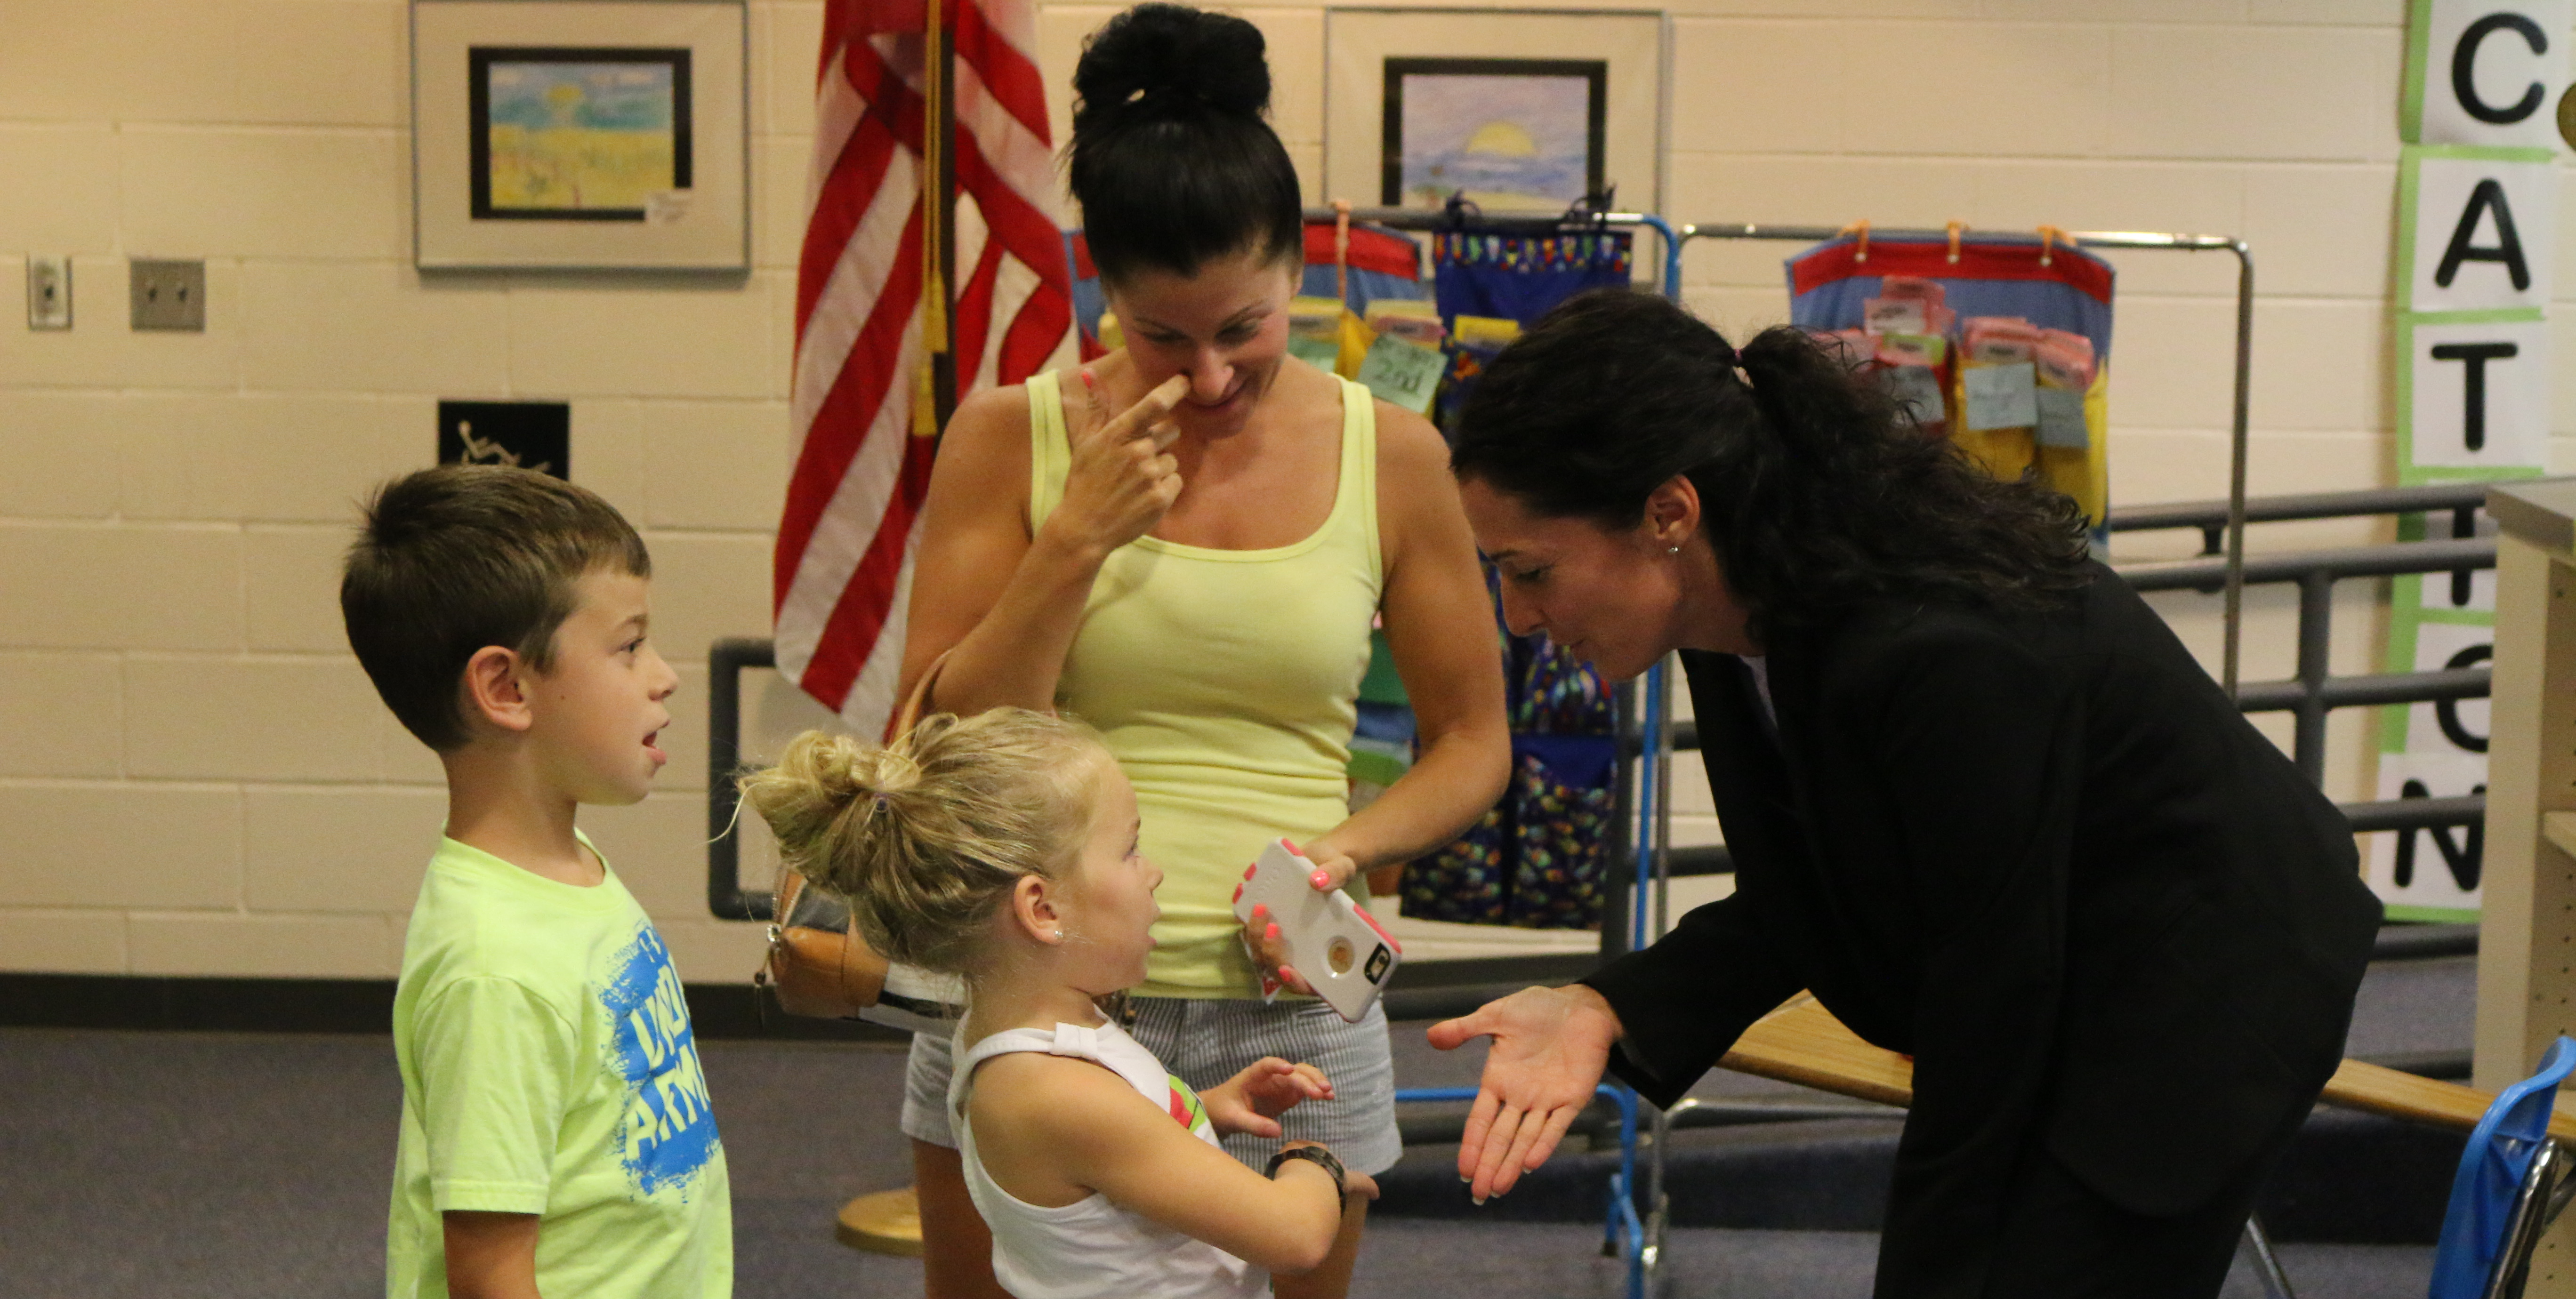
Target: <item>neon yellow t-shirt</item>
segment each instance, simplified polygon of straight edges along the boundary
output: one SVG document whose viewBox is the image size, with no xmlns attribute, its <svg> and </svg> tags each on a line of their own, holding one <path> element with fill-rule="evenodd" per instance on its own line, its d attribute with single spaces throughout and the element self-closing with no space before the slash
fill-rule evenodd
<svg viewBox="0 0 2576 1299">
<path fill-rule="evenodd" d="M 580 888 L 545 879 L 471 847 L 443 838 L 412 913 L 392 1021 L 404 1096 L 388 1235 L 388 1299 L 432 1299 L 447 1293 L 441 1214 L 451 1209 L 540 1214 L 536 1283 L 544 1295 L 724 1299 L 733 1289 L 729 1181 L 680 981 L 648 917 L 611 870 L 599 886 Z"/>
</svg>

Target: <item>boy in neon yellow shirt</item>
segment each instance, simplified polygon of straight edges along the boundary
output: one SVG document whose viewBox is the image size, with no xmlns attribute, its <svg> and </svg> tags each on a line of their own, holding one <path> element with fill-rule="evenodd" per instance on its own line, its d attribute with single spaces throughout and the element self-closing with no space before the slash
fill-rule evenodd
<svg viewBox="0 0 2576 1299">
<path fill-rule="evenodd" d="M 726 1298 L 732 1283 L 730 1187 L 680 982 L 653 924 L 573 822 L 578 804 L 634 804 L 667 758 L 657 744 L 677 677 L 647 641 L 649 555 L 628 523 L 594 494 L 527 470 L 450 465 L 405 476 L 377 492 L 345 567 L 341 598 L 349 640 L 387 705 L 443 761 L 450 795 L 447 825 L 411 917 L 392 1024 L 405 1095 L 388 1234 L 388 1299 Z"/>
</svg>

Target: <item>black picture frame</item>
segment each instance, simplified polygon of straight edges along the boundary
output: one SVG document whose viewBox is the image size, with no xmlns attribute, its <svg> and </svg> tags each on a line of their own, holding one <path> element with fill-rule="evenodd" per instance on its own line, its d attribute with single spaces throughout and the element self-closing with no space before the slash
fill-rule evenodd
<svg viewBox="0 0 2576 1299">
<path fill-rule="evenodd" d="M 569 481 L 569 403 L 540 401 L 496 402 L 441 399 L 437 408 L 436 461 L 440 464 L 477 464 L 524 468 Z"/>
<path fill-rule="evenodd" d="M 468 49 L 470 208 L 474 220 L 601 222 L 645 222 L 649 216 L 644 208 L 522 208 L 497 206 L 492 202 L 490 80 L 494 64 L 527 63 L 630 63 L 668 66 L 672 76 L 673 190 L 693 189 L 692 52 L 689 48 L 518 46 L 475 46 Z"/>
<path fill-rule="evenodd" d="M 1398 207 L 1403 201 L 1404 86 L 1407 76 L 1502 76 L 1544 78 L 1581 78 L 1587 82 L 1585 193 L 1600 194 L 1605 183 L 1608 61 L 1603 59 L 1551 59 L 1389 56 L 1383 60 L 1383 108 L 1381 146 L 1381 204 Z"/>
</svg>

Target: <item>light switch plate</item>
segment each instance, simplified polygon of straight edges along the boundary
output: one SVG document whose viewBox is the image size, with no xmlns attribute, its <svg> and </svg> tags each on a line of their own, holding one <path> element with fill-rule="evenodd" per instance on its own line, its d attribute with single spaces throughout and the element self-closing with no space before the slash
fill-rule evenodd
<svg viewBox="0 0 2576 1299">
<path fill-rule="evenodd" d="M 28 327 L 32 330 L 69 330 L 72 325 L 71 258 L 30 255 L 26 260 Z"/>
<path fill-rule="evenodd" d="M 201 332 L 205 329 L 205 276 L 203 260 L 152 260 L 136 259 L 129 261 L 130 279 L 131 328 L 138 331 L 151 330 Z"/>
</svg>

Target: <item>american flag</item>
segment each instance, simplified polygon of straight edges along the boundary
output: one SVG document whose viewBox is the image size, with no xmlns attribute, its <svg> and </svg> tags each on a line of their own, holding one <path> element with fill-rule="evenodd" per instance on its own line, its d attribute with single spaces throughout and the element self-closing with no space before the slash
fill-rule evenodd
<svg viewBox="0 0 2576 1299">
<path fill-rule="evenodd" d="M 1025 380 L 1054 354 L 1070 321 L 1069 279 L 1053 201 L 1055 181 L 1030 0 L 828 0 L 822 41 L 808 226 L 799 263 L 792 415 L 800 438 L 773 557 L 776 666 L 863 735 L 878 734 L 893 709 L 919 516 L 935 449 L 924 369 L 946 338 L 944 314 L 953 313 L 959 395 Z M 934 24 L 953 53 L 954 134 L 924 128 L 945 116 L 924 53 Z M 956 182 L 954 250 L 922 247 L 938 235 L 936 207 L 924 208 L 945 148 Z"/>
</svg>

